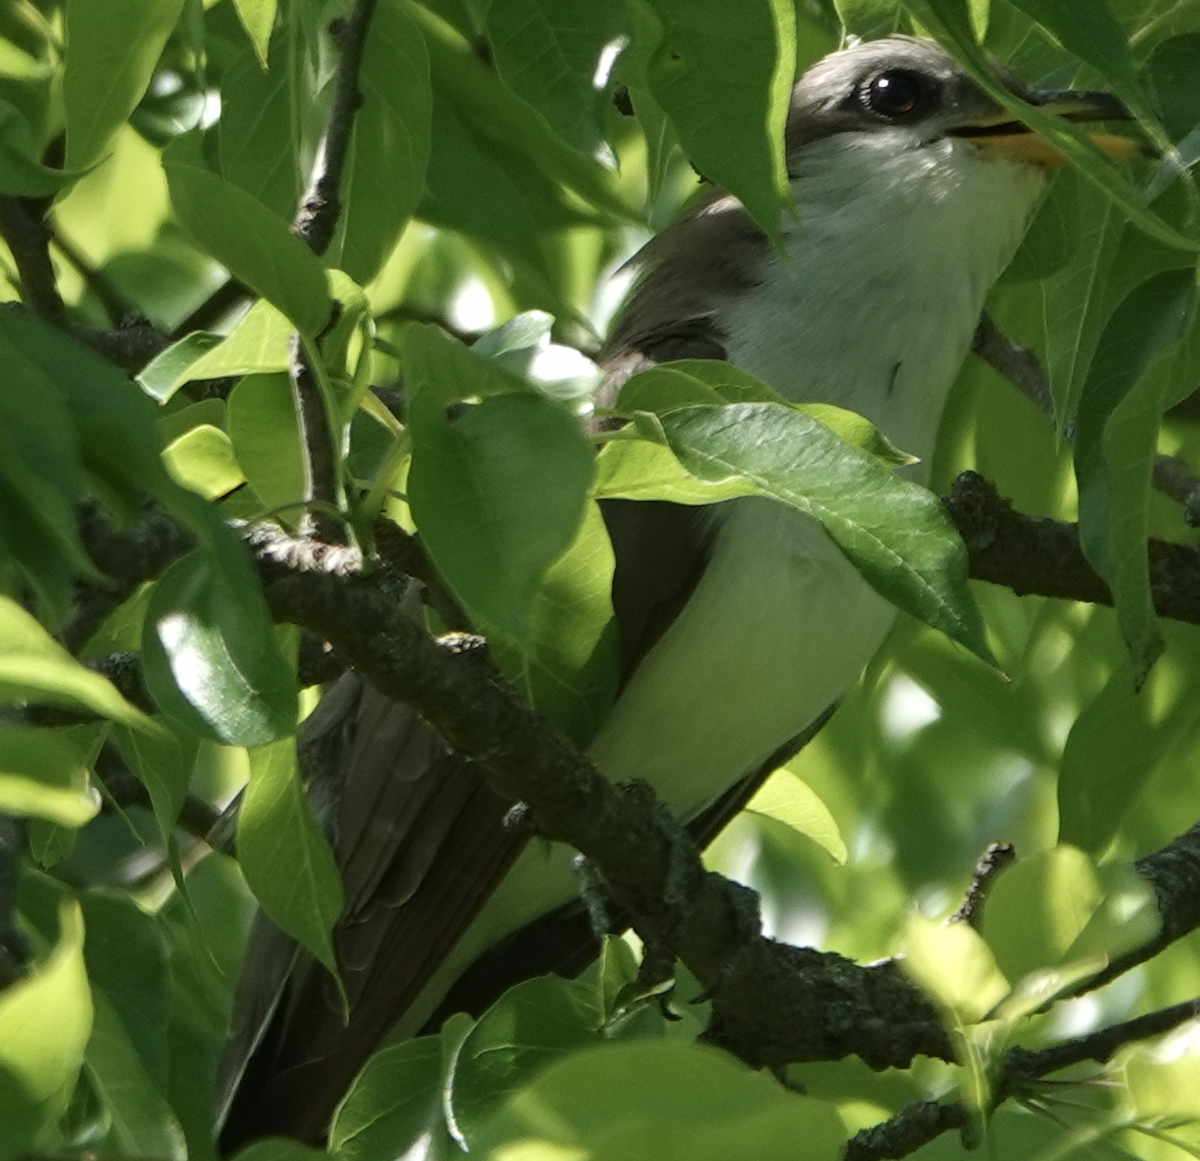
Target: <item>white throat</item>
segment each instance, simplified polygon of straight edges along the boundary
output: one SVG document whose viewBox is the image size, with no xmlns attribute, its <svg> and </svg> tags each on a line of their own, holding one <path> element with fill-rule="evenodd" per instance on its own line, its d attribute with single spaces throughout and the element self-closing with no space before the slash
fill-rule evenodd
<svg viewBox="0 0 1200 1161">
<path fill-rule="evenodd" d="M 971 143 L 946 137 L 922 146 L 907 128 L 866 134 L 843 134 L 812 143 L 801 153 L 792 185 L 799 217 L 784 225 L 786 258 L 772 257 L 757 288 L 719 309 L 718 320 L 728 337 L 728 360 L 758 376 L 790 399 L 835 404 L 864 414 L 902 449 L 928 462 L 947 393 L 970 346 L 986 293 L 1013 255 L 1041 185 L 1041 172 L 1028 164 L 982 157 Z"/>
</svg>

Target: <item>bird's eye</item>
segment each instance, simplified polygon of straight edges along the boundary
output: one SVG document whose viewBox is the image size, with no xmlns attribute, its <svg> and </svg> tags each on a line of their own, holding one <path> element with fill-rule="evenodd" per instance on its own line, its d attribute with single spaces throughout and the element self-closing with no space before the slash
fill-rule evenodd
<svg viewBox="0 0 1200 1161">
<path fill-rule="evenodd" d="M 860 89 L 859 96 L 863 106 L 870 113 L 885 120 L 898 120 L 914 113 L 925 103 L 928 95 L 928 88 L 924 79 L 916 73 L 908 70 L 893 69 L 876 75 L 868 80 Z"/>
</svg>

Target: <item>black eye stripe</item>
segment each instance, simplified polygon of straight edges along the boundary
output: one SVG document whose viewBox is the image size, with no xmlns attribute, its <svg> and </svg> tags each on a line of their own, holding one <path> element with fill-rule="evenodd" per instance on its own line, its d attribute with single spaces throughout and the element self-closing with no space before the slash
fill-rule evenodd
<svg viewBox="0 0 1200 1161">
<path fill-rule="evenodd" d="M 913 71 L 904 69 L 891 69 L 871 76 L 864 81 L 858 91 L 858 98 L 863 108 L 872 115 L 886 121 L 903 120 L 922 113 L 928 106 L 933 87 L 926 78 Z"/>
</svg>

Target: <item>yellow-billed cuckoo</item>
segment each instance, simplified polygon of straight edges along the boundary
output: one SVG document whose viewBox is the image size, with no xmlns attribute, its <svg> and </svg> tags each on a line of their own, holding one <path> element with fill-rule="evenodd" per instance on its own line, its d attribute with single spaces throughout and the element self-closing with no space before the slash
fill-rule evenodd
<svg viewBox="0 0 1200 1161">
<path fill-rule="evenodd" d="M 785 217 L 782 254 L 754 227 L 736 198 L 714 190 L 654 240 L 638 258 L 644 272 L 602 355 L 609 396 L 639 368 L 681 357 L 723 358 L 761 378 L 791 400 L 827 402 L 860 412 L 902 448 L 928 463 L 946 396 L 970 347 L 987 292 L 1016 250 L 1047 167 L 1062 155 L 1014 121 L 933 42 L 896 37 L 834 53 L 811 68 L 795 86 L 787 129 L 787 162 L 798 213 Z M 456 1009 L 476 1010 L 517 979 L 569 964 L 589 931 L 571 902 L 570 852 L 526 841 L 501 825 L 505 805 L 414 715 L 344 678 L 309 721 L 301 747 L 306 768 L 339 771 L 335 842 L 348 900 L 335 937 L 351 1004 L 349 1021 L 323 972 L 311 969 L 280 989 L 294 957 L 277 952 L 248 968 L 226 1070 L 227 1145 L 276 1131 L 316 1140 L 355 1072 L 386 1037 L 415 1034 Z M 701 510 L 662 503 L 611 502 L 604 510 L 618 561 L 613 596 L 622 642 L 621 693 L 588 752 L 607 777 L 647 779 L 672 809 L 710 835 L 853 683 L 890 628 L 895 610 L 866 584 L 812 519 L 768 500 L 749 497 Z M 1004 75 L 1014 93 L 1075 121 L 1123 117 L 1119 104 L 1105 93 L 1032 93 Z"/>
</svg>

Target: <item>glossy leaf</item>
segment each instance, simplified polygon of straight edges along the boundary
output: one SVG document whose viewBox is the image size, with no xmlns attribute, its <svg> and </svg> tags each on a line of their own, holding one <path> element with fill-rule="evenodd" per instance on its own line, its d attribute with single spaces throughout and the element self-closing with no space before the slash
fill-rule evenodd
<svg viewBox="0 0 1200 1161">
<path fill-rule="evenodd" d="M 119 0 L 72 0 L 67 10 L 66 31 L 67 48 L 63 82 L 67 167 L 85 167 L 101 157 L 117 128 L 127 119 L 146 90 L 163 49 L 182 12 L 184 0 L 141 0 L 132 4 Z"/>
<path fill-rule="evenodd" d="M 233 589 L 229 577 L 214 568 L 206 557 L 193 553 L 175 562 L 160 578 L 151 597 L 143 633 L 143 655 L 147 687 L 159 707 L 199 735 L 230 745 L 258 746 L 293 733 L 296 727 L 297 699 L 295 680 L 256 588 Z"/>
<path fill-rule="evenodd" d="M 330 316 L 331 304 L 324 266 L 299 237 L 291 232 L 286 222 L 242 190 L 206 169 L 190 149 L 182 147 L 170 149 L 163 159 L 173 205 L 182 226 L 200 248 L 221 262 L 232 274 L 285 314 L 303 335 L 314 339 Z"/>
<path fill-rule="evenodd" d="M 288 341 L 292 329 L 286 317 L 268 302 L 260 300 L 252 305 L 221 343 L 190 366 L 188 380 L 219 378 L 238 375 L 284 371 L 289 366 Z"/>
<path fill-rule="evenodd" d="M 336 971 L 331 931 L 342 907 L 341 879 L 331 851 L 315 821 L 297 770 L 294 742 L 285 740 L 250 751 L 251 775 L 238 820 L 238 858 L 247 881 L 266 914 L 331 970 Z"/>
<path fill-rule="evenodd" d="M 138 381 L 149 395 L 160 403 L 167 402 L 182 384 L 190 380 L 189 369 L 202 356 L 223 341 L 223 336 L 198 330 L 188 335 L 171 345 L 153 359 L 138 375 Z"/>
<path fill-rule="evenodd" d="M 877 592 L 901 608 L 959 641 L 985 660 L 991 660 L 979 615 L 966 584 L 965 550 L 936 499 L 924 489 L 900 479 L 875 458 L 851 446 L 801 410 L 759 403 L 713 407 L 695 406 L 671 411 L 660 418 L 662 440 L 688 474 L 712 487 L 707 500 L 702 489 L 645 486 L 634 474 L 629 492 L 615 488 L 612 476 L 599 475 L 606 493 L 698 503 L 752 494 L 772 497 L 815 517 Z"/>
<path fill-rule="evenodd" d="M 163 450 L 164 462 L 178 482 L 208 500 L 213 500 L 225 495 L 242 484 L 245 480 L 229 437 L 225 432 L 209 424 L 201 424 L 175 439 Z"/>
</svg>

